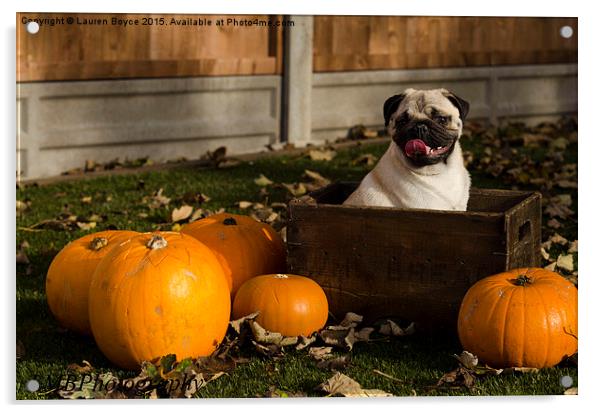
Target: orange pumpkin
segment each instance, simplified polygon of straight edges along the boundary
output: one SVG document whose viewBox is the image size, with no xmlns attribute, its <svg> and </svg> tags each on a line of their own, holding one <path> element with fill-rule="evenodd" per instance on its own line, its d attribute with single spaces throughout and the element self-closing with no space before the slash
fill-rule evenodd
<svg viewBox="0 0 602 413">
<path fill-rule="evenodd" d="M 69 243 L 55 256 L 48 270 L 46 280 L 46 294 L 49 307 L 53 315 L 61 325 L 68 329 L 81 334 L 91 334 L 88 312 L 88 292 L 91 280 L 97 265 L 114 246 L 139 233 L 132 231 L 104 231 L 87 235 Z"/>
<path fill-rule="evenodd" d="M 297 275 L 285 274 L 269 274 L 251 278 L 242 285 L 236 294 L 233 305 L 233 318 L 238 319 L 259 310 L 259 314 L 256 320 L 261 326 L 270 331 L 279 333 L 285 336 L 308 336 L 324 327 L 328 317 L 328 301 L 322 288 L 314 281 L 309 278 Z"/>
<path fill-rule="evenodd" d="M 532 367 L 539 368 L 555 366 L 565 356 L 573 355 L 577 350 L 577 290 L 573 284 L 554 272 L 539 268 L 521 268 L 488 277 L 479 281 L 469 289 L 462 302 L 458 320 L 459 337 L 464 349 L 474 354 L 482 361 L 493 367 Z"/>
<path fill-rule="evenodd" d="M 278 234 L 269 225 L 259 222 L 249 216 L 220 213 L 194 222 L 185 226 L 181 232 L 192 236 L 206 245 L 215 253 L 223 267 L 230 287 L 232 297 L 234 297 L 239 287 L 248 279 L 257 275 L 275 273 L 285 271 L 286 267 L 286 255 L 284 242 Z"/>
<path fill-rule="evenodd" d="M 207 356 L 212 353 L 225 336 L 230 316 L 230 301 L 229 290 L 220 263 L 208 248 L 190 236 L 173 231 L 141 234 L 115 248 L 101 261 L 94 275 L 90 288 L 89 316 L 93 334 L 97 344 L 106 357 L 118 366 L 129 369 L 137 368 L 142 361 L 149 360 L 168 354 L 175 354 L 178 360 L 189 357 Z"/>
</svg>

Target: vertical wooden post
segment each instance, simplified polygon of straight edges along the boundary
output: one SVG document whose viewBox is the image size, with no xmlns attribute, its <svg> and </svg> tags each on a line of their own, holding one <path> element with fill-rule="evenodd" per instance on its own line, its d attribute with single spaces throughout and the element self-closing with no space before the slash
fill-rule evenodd
<svg viewBox="0 0 602 413">
<path fill-rule="evenodd" d="M 284 43 L 284 54 L 282 108 L 282 140 L 298 146 L 305 146 L 311 139 L 311 100 L 313 65 L 313 16 L 287 16 L 290 20 L 294 21 L 294 27 L 283 27 Z"/>
</svg>

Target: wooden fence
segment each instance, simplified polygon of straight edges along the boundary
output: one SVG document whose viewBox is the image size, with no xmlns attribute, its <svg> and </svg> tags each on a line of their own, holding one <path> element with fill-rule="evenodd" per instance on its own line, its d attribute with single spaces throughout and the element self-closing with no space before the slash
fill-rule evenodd
<svg viewBox="0 0 602 413">
<path fill-rule="evenodd" d="M 283 16 L 129 15 L 119 14 L 48 14 L 18 13 L 17 18 L 17 80 L 22 81 L 64 80 L 272 74 L 281 74 L 283 58 L 283 30 L 293 31 L 296 27 L 216 26 L 216 21 L 223 18 L 281 20 Z M 573 63 L 577 61 L 577 18 L 533 18 L 354 16 L 315 16 L 313 35 L 313 72 L 329 72 L 382 69 L 402 69 L 550 63 Z M 156 18 L 212 21 L 213 25 L 140 25 L 136 26 L 64 24 L 56 25 L 42 25 L 39 33 L 32 35 L 25 30 L 24 18 L 69 18 L 81 19 L 133 19 Z M 560 28 L 566 25 L 573 27 L 574 34 L 569 40 L 560 36 Z"/>
<path fill-rule="evenodd" d="M 270 74 L 281 73 L 281 28 L 216 26 L 216 21 L 222 18 L 269 19 L 278 16 L 212 16 L 186 15 L 62 14 L 17 13 L 17 80 L 22 81 L 102 79 L 129 78 Z M 186 22 L 193 20 L 212 21 L 212 25 L 149 25 L 123 26 L 110 24 L 113 18 L 125 19 L 152 19 L 161 17 Z M 53 26 L 42 24 L 38 33 L 34 35 L 28 33 L 23 22 L 23 18 L 49 18 L 62 19 L 63 24 Z M 86 25 L 65 22 L 68 17 L 89 21 L 106 20 L 108 24 Z"/>
<path fill-rule="evenodd" d="M 379 16 L 361 17 L 335 16 L 316 16 L 314 20 L 314 71 L 319 72 L 360 70 L 459 67 L 493 65 L 560 63 L 573 63 L 577 61 L 577 18 L 528 18 L 512 17 L 508 18 L 466 17 L 386 17 Z M 567 25 L 573 27 L 574 35 L 568 39 L 561 37 L 560 28 Z"/>
</svg>

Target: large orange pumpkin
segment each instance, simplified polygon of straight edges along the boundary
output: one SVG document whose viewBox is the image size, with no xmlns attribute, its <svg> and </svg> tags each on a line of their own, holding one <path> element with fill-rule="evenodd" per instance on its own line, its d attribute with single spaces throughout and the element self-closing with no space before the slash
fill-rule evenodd
<svg viewBox="0 0 602 413">
<path fill-rule="evenodd" d="M 54 258 L 48 270 L 46 280 L 46 294 L 49 307 L 53 315 L 61 325 L 68 329 L 81 334 L 91 334 L 88 312 L 88 292 L 93 274 L 100 261 L 114 246 L 139 233 L 132 231 L 103 231 L 84 236 L 67 244 Z"/>
<path fill-rule="evenodd" d="M 275 273 L 285 271 L 286 267 L 286 255 L 284 241 L 269 225 L 259 222 L 249 216 L 221 213 L 194 222 L 185 226 L 181 232 L 192 236 L 206 245 L 215 253 L 223 267 L 231 290 L 231 296 L 234 297 L 239 287 L 248 279 L 257 275 Z"/>
<path fill-rule="evenodd" d="M 472 286 L 464 297 L 459 314 L 458 323 L 459 337 L 464 349 L 474 354 L 482 361 L 493 367 L 533 367 L 540 368 L 553 366 L 560 362 L 564 356 L 573 355 L 577 350 L 577 290 L 573 284 L 554 272 L 539 268 L 521 268 L 484 278 Z"/>
<path fill-rule="evenodd" d="M 207 356 L 212 353 L 225 336 L 230 316 L 230 298 L 228 286 L 220 264 L 214 255 L 207 247 L 188 235 L 172 232 L 143 233 L 113 249 L 99 264 L 91 282 L 89 312 L 92 331 L 97 344 L 108 359 L 122 368 L 135 369 L 143 360 L 150 360 L 168 354 L 175 354 L 178 360 L 189 357 Z"/>
<path fill-rule="evenodd" d="M 233 318 L 241 318 L 254 312 L 259 311 L 257 322 L 267 330 L 280 333 L 285 336 L 308 336 L 325 326 L 328 316 L 328 304 L 326 296 L 322 288 L 314 281 L 309 278 L 297 275 L 287 274 L 269 274 L 251 278 L 242 285 L 236 294 L 233 305 Z"/>
</svg>

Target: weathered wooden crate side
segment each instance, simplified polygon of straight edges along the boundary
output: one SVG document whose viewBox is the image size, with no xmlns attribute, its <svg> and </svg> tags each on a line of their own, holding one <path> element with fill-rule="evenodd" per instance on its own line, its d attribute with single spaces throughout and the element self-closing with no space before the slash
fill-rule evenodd
<svg viewBox="0 0 602 413">
<path fill-rule="evenodd" d="M 537 267 L 541 265 L 541 221 L 542 223 L 541 193 L 534 193 L 519 204 L 507 211 L 505 218 L 505 229 L 507 238 L 508 258 L 506 265 L 507 269 L 535 266 Z"/>
<path fill-rule="evenodd" d="M 525 198 L 530 199 L 529 194 L 506 191 L 498 194 L 475 190 L 472 207 L 477 210 L 499 210 L 495 212 L 453 212 L 355 207 L 316 203 L 314 199 L 306 198 L 292 201 L 289 206 L 289 222 L 287 228 L 289 267 L 290 272 L 309 276 L 318 282 L 328 294 L 331 311 L 339 317 L 348 311 L 354 311 L 371 318 L 394 316 L 428 324 L 454 326 L 460 301 L 468 288 L 479 279 L 504 270 L 517 263 L 528 265 L 534 264 L 539 252 L 537 233 L 540 226 L 533 214 L 538 206 L 537 199 L 528 203 L 530 210 L 510 206 Z M 337 201 L 336 188 L 327 188 L 314 196 L 324 200 Z M 525 233 L 524 220 L 529 220 L 532 231 Z M 487 204 L 489 197 L 498 195 L 498 202 Z M 517 234 L 511 235 L 507 229 L 515 229 Z M 531 249 L 521 253 L 520 248 Z M 498 211 L 508 208 L 509 212 Z"/>
</svg>

